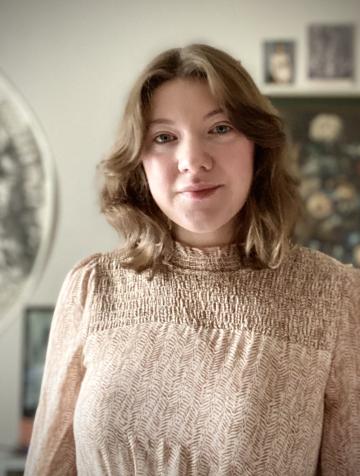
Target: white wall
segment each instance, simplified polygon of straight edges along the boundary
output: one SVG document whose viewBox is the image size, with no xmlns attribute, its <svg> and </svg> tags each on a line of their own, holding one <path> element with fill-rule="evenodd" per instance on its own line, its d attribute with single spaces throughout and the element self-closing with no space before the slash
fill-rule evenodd
<svg viewBox="0 0 360 476">
<path fill-rule="evenodd" d="M 95 192 L 95 166 L 112 143 L 125 97 L 133 80 L 148 60 L 160 50 L 196 41 L 205 42 L 227 50 L 240 59 L 262 88 L 262 40 L 267 39 L 296 39 L 298 58 L 297 66 L 298 80 L 292 91 L 314 91 L 314 87 L 306 79 L 306 26 L 314 22 L 353 22 L 360 27 L 360 6 L 358 0 L 308 0 L 301 2 L 285 0 L 188 0 L 184 1 L 158 0 L 102 0 L 0 0 L 0 67 L 10 78 L 27 100 L 43 127 L 54 155 L 60 183 L 60 209 L 58 229 L 51 257 L 36 291 L 29 302 L 33 304 L 50 304 L 55 302 L 62 281 L 68 269 L 79 259 L 93 252 L 111 249 L 119 243 L 116 234 L 98 213 Z M 0 338 L 0 444 L 11 444 L 16 442 L 19 403 L 21 327 L 18 320 Z M 357 79 L 348 91 L 360 94 L 360 42 L 357 34 Z"/>
</svg>

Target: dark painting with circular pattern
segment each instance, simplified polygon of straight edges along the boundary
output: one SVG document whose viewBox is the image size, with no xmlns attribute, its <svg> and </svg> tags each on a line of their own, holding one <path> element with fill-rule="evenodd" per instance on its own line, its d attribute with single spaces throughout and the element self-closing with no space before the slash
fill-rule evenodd
<svg viewBox="0 0 360 476">
<path fill-rule="evenodd" d="M 292 146 L 289 160 L 293 160 L 301 180 L 300 190 L 304 205 L 305 215 L 299 222 L 297 229 L 297 242 L 322 251 L 345 263 L 360 267 L 360 101 L 359 97 L 310 97 L 270 97 L 285 121 Z"/>
</svg>

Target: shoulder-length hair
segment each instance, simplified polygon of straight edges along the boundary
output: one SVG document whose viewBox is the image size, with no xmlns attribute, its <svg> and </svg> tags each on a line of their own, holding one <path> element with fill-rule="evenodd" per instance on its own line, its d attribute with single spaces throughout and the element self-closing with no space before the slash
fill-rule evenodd
<svg viewBox="0 0 360 476">
<path fill-rule="evenodd" d="M 152 274 L 166 264 L 166 257 L 172 248 L 173 239 L 170 221 L 160 209 L 152 198 L 140 157 L 147 128 L 147 120 L 154 91 L 164 82 L 177 78 L 190 78 L 206 81 L 212 93 L 227 114 L 234 127 L 254 143 L 254 177 L 247 200 L 238 214 L 234 238 L 244 259 L 252 268 L 277 268 L 292 246 L 292 237 L 301 207 L 298 189 L 298 181 L 291 172 L 288 142 L 281 118 L 269 100 L 262 95 L 252 79 L 240 62 L 225 52 L 205 44 L 192 44 L 186 47 L 170 49 L 156 56 L 143 71 L 130 92 L 115 144 L 110 153 L 98 164 L 98 171 L 103 181 L 100 191 L 100 208 L 107 220 L 126 240 L 122 248 L 125 266 L 139 272 L 149 269 Z"/>
</svg>

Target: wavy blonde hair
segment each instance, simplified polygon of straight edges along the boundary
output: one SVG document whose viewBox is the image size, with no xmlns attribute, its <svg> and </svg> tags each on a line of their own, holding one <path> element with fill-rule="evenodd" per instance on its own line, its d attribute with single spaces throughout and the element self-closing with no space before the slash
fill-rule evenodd
<svg viewBox="0 0 360 476">
<path fill-rule="evenodd" d="M 126 240 L 122 248 L 125 266 L 139 272 L 150 269 L 152 274 L 166 264 L 166 256 L 171 252 L 173 240 L 170 221 L 159 208 L 151 196 L 140 155 L 145 137 L 152 96 L 156 88 L 165 82 L 177 78 L 191 78 L 206 81 L 212 93 L 227 114 L 234 127 L 254 142 L 254 176 L 248 198 L 238 215 L 234 238 L 245 261 L 249 266 L 257 268 L 275 268 L 279 266 L 291 247 L 294 230 L 301 205 L 298 189 L 298 181 L 292 171 L 287 136 L 278 113 L 269 100 L 263 96 L 241 63 L 225 52 L 205 44 L 192 44 L 185 47 L 166 50 L 154 58 L 143 71 L 130 92 L 114 147 L 98 166 L 98 172 L 103 180 L 100 191 L 100 208 L 107 220 Z"/>
</svg>

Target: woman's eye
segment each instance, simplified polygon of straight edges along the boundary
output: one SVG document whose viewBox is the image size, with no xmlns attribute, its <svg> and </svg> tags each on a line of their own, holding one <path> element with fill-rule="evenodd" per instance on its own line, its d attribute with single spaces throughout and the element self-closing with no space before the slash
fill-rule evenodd
<svg viewBox="0 0 360 476">
<path fill-rule="evenodd" d="M 155 142 L 159 144 L 168 143 L 166 142 L 170 142 L 175 139 L 174 138 L 173 136 L 169 134 L 168 134 L 165 133 L 157 135 L 154 139 L 154 143 Z"/>
<path fill-rule="evenodd" d="M 216 134 L 222 135 L 228 132 L 232 129 L 229 125 L 225 124 L 221 124 L 216 126 L 211 130 L 216 132 L 214 133 Z"/>
</svg>

